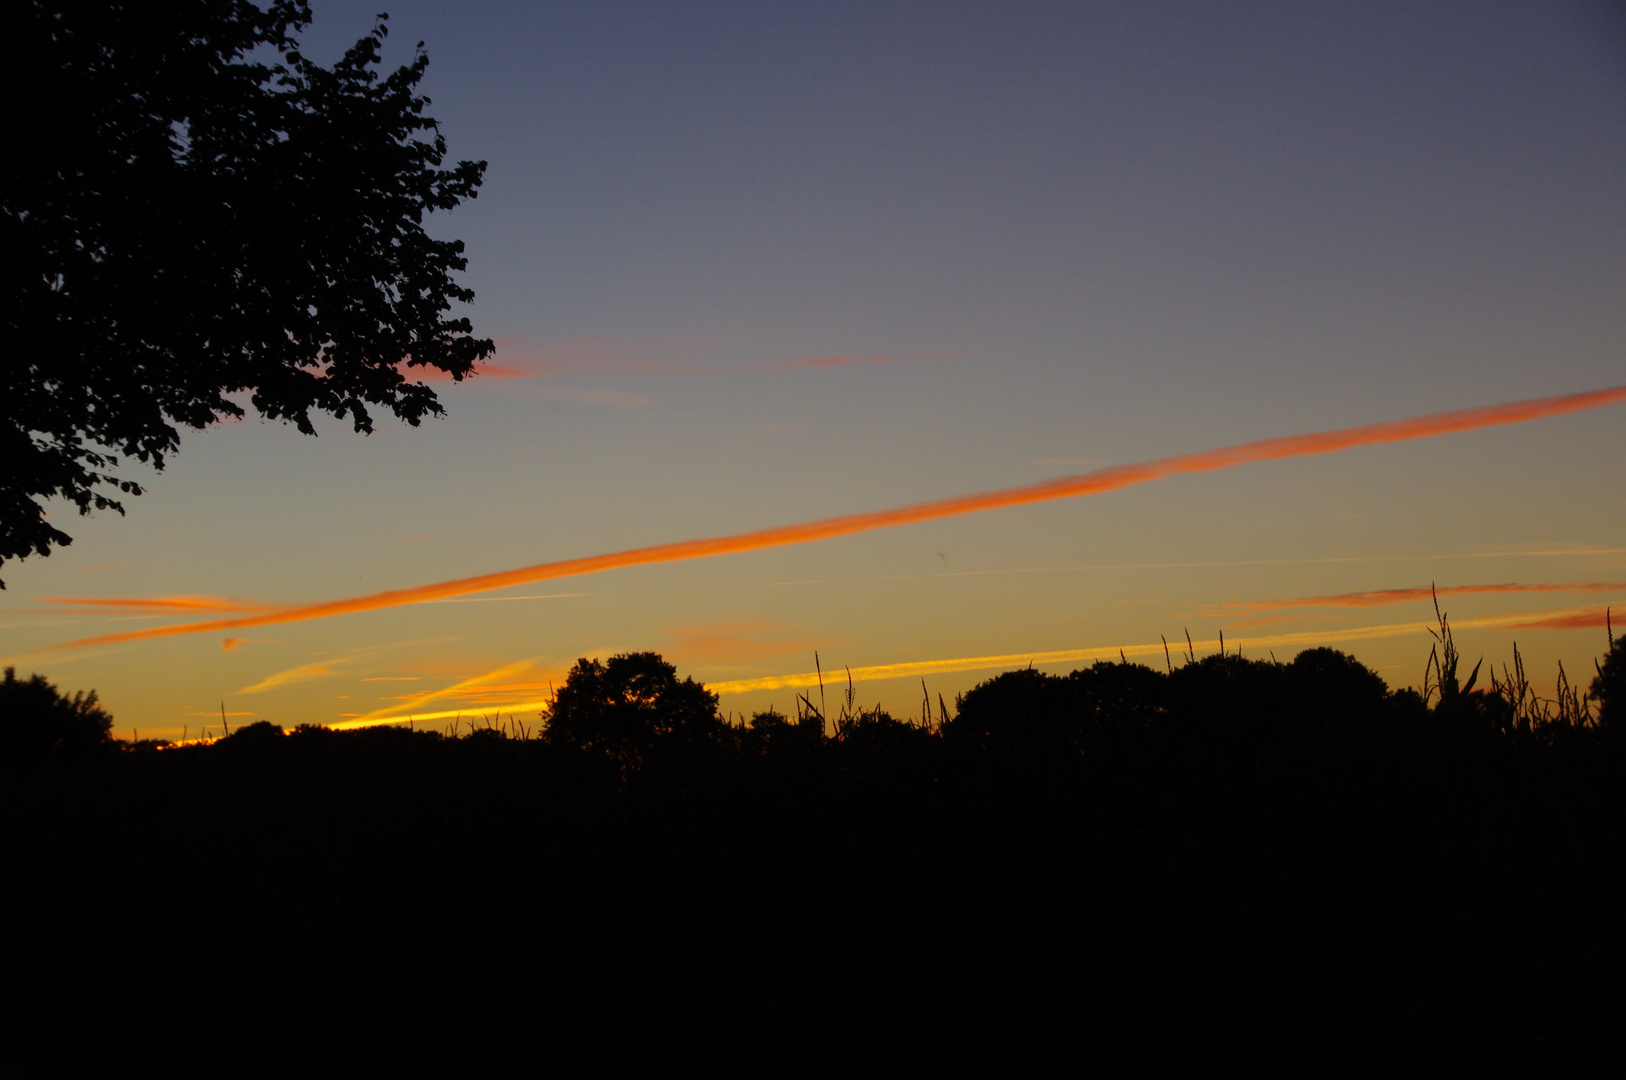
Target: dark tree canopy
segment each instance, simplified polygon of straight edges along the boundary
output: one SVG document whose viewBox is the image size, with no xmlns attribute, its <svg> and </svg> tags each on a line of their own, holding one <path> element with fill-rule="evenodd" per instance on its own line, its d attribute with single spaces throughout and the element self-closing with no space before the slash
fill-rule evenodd
<svg viewBox="0 0 1626 1080">
<path fill-rule="evenodd" d="M 486 163 L 465 161 L 443 170 L 444 141 L 417 91 L 428 57 L 379 76 L 384 17 L 330 69 L 302 57 L 295 37 L 312 19 L 302 0 L 277 0 L 264 10 L 246 0 L 177 0 L 156 4 L 32 0 L 8 18 L 9 146 L 0 174 L 4 330 L 7 342 L 0 415 L 0 560 L 44 553 L 72 539 L 45 519 L 41 499 L 61 496 L 79 507 L 122 510 L 117 493 L 140 494 L 138 484 L 112 474 L 123 456 L 160 468 L 179 445 L 178 426 L 197 428 L 246 412 L 230 395 L 247 392 L 257 412 L 313 434 L 313 411 L 349 419 L 357 432 L 371 432 L 373 405 L 413 424 L 442 410 L 432 390 L 408 377 L 416 365 L 463 377 L 494 348 L 448 309 L 474 295 L 452 277 L 466 265 L 461 241 L 434 241 L 421 225 L 426 214 L 475 197 Z"/>
<path fill-rule="evenodd" d="M 36 755 L 54 750 L 81 753 L 105 744 L 110 738 L 112 718 L 100 705 L 95 691 L 75 693 L 71 698 L 63 694 L 43 676 L 36 674 L 25 680 L 16 679 L 14 668 L 7 667 L 0 682 L 0 760 Z"/>
<path fill-rule="evenodd" d="M 545 715 L 544 737 L 551 743 L 605 753 L 625 765 L 636 764 L 660 744 L 696 744 L 724 729 L 717 712 L 717 696 L 690 678 L 678 679 L 675 667 L 651 651 L 612 656 L 608 663 L 579 659 Z"/>
</svg>

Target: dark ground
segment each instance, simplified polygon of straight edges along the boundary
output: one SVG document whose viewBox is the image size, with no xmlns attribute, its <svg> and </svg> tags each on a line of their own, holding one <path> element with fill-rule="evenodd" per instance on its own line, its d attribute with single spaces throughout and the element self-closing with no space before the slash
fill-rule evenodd
<svg viewBox="0 0 1626 1080">
<path fill-rule="evenodd" d="M 972 692 L 949 723 L 935 729 L 848 711 L 838 738 L 771 720 L 686 741 L 653 739 L 632 758 L 489 733 L 455 739 L 394 729 L 278 732 L 262 725 L 210 746 L 12 759 L 3 773 L 7 978 L 13 989 L 9 1044 L 46 1049 L 65 1066 L 108 1055 L 303 1069 L 325 1061 L 458 1067 L 483 1059 L 597 1063 L 940 1066 L 1051 1061 L 1134 1070 L 1193 1064 L 1224 1074 L 1283 1064 L 1334 1075 L 1564 1069 L 1626 1059 L 1626 736 L 1621 724 L 1519 726 L 1486 695 L 1462 695 L 1429 709 L 1412 693 L 1387 696 L 1350 671 L 1210 658 L 1170 674 L 1105 664 L 1065 679 L 1015 671 Z"/>
</svg>

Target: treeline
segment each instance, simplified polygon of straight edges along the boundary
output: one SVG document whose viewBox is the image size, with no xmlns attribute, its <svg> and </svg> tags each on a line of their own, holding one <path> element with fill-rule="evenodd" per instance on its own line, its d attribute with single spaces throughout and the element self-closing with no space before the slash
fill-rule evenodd
<svg viewBox="0 0 1626 1080">
<path fill-rule="evenodd" d="M 283 1066 L 307 1061 L 315 1046 L 370 1062 L 472 1064 L 487 1054 L 557 1061 L 584 1051 L 612 1061 L 909 1066 L 1054 1059 L 1136 1070 L 1195 1063 L 1230 1072 L 1278 1063 L 1349 1073 L 1562 1067 L 1621 1057 L 1626 1035 L 1626 641 L 1612 643 L 1587 692 L 1537 699 L 1517 667 L 1463 677 L 1445 625 L 1424 692 L 1394 691 L 1348 655 L 1313 649 L 1284 664 L 1224 654 L 1153 667 L 1107 662 L 1063 676 L 1011 671 L 907 718 L 861 707 L 845 685 L 732 724 L 706 690 L 648 652 L 577 664 L 537 733 L 497 722 L 458 732 L 244 728 L 210 745 L 116 751 L 104 740 L 28 744 L 2 762 L 13 981 L 32 988 L 22 1031 L 57 1042 L 64 1061 L 103 1051 Z M 0 725 L 18 724 L 13 688 L 33 685 L 7 676 Z"/>
</svg>

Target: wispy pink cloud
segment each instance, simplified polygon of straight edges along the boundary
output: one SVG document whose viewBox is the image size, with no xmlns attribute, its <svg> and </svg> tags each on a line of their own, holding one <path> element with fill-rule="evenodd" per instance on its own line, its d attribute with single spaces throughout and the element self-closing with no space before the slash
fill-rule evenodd
<svg viewBox="0 0 1626 1080">
<path fill-rule="evenodd" d="M 492 363 L 477 363 L 472 367 L 471 376 L 478 380 L 493 379 L 526 378 L 533 377 L 538 373 L 525 368 Z M 410 367 L 403 364 L 397 367 L 410 381 L 435 383 L 454 381 L 449 373 L 436 368 L 422 366 Z"/>
</svg>

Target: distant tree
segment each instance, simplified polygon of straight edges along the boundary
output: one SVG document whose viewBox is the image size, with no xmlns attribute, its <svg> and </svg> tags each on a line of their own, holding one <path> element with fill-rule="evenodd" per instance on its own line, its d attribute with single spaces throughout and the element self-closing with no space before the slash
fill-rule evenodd
<svg viewBox="0 0 1626 1080">
<path fill-rule="evenodd" d="M 726 728 L 717 711 L 717 696 L 690 678 L 678 679 L 675 668 L 652 651 L 615 655 L 607 663 L 580 658 L 544 715 L 543 737 L 551 743 L 604 752 L 625 765 L 637 764 L 658 746 L 693 746 L 721 733 Z"/>
<path fill-rule="evenodd" d="M 1286 667 L 1294 711 L 1307 719 L 1351 721 L 1377 717 L 1383 713 L 1390 691 L 1382 677 L 1349 654 L 1325 647 L 1303 650 Z"/>
<path fill-rule="evenodd" d="M 472 336 L 468 319 L 444 317 L 452 302 L 473 299 L 451 276 L 466 267 L 462 242 L 430 239 L 423 216 L 475 197 L 486 163 L 465 161 L 441 170 L 446 145 L 416 88 L 428 63 L 425 55 L 379 79 L 385 16 L 330 69 L 301 55 L 295 37 L 312 19 L 305 0 L 170 0 L 161 4 L 26 0 L 7 17 L 7 152 L 0 168 L 0 321 L 7 339 L 0 392 L 0 560 L 45 554 L 72 539 L 46 520 L 42 499 L 61 496 L 80 508 L 124 510 L 114 494 L 141 494 L 138 483 L 109 473 L 127 456 L 161 469 L 179 444 L 178 424 L 198 429 L 245 411 L 230 395 L 247 392 L 256 411 L 313 435 L 312 411 L 349 419 L 357 432 L 371 432 L 374 405 L 412 424 L 443 411 L 432 390 L 402 371 L 420 365 L 463 379 L 495 346 Z"/>
<path fill-rule="evenodd" d="M 35 674 L 26 680 L 17 680 L 13 667 L 7 667 L 0 685 L 0 757 L 9 758 L 32 756 L 53 750 L 82 751 L 95 748 L 109 741 L 113 718 L 99 705 L 96 691 L 76 692 L 70 699 L 41 675 Z"/>
<path fill-rule="evenodd" d="M 221 740 L 219 744 L 239 748 L 274 746 L 280 744 L 285 734 L 284 729 L 279 725 L 263 720 L 259 720 L 240 727 Z"/>
</svg>

